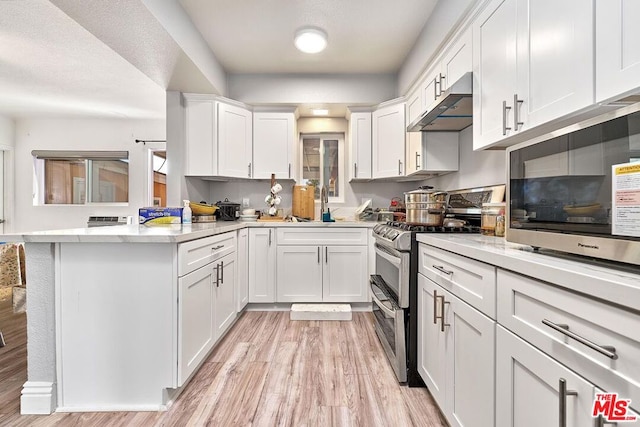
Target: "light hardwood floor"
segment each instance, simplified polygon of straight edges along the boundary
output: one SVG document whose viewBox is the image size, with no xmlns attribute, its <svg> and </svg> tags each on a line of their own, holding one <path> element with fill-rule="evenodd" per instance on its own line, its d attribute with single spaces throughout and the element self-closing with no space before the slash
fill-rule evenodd
<svg viewBox="0 0 640 427">
<path fill-rule="evenodd" d="M 19 416 L 19 396 L 21 387 L 26 378 L 26 339 L 24 315 L 16 316 L 0 301 L 0 325 L 8 342 L 6 347 L 0 349 L 0 425 L 23 426 L 309 426 L 384 426 L 397 427 L 410 426 L 433 427 L 446 425 L 428 392 L 423 388 L 408 388 L 397 383 L 374 331 L 370 313 L 355 313 L 351 322 L 323 321 L 290 321 L 287 312 L 246 312 L 214 351 L 168 411 L 162 412 L 53 414 L 49 416 Z"/>
</svg>

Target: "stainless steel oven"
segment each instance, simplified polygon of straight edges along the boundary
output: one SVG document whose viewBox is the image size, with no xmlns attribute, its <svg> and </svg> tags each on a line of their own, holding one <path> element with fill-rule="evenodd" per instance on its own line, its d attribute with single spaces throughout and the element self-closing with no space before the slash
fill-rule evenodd
<svg viewBox="0 0 640 427">
<path fill-rule="evenodd" d="M 380 276 L 384 284 L 389 289 L 396 300 L 397 305 L 402 308 L 407 308 L 409 305 L 409 270 L 410 256 L 409 252 L 402 252 L 380 243 L 375 242 L 376 268 L 376 275 Z"/>
</svg>

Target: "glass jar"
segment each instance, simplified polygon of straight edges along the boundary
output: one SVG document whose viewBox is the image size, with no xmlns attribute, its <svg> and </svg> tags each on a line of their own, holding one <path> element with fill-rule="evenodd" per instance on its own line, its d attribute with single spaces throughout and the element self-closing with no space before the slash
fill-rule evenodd
<svg viewBox="0 0 640 427">
<path fill-rule="evenodd" d="M 496 218 L 495 235 L 497 237 L 504 237 L 505 235 L 505 210 L 501 209 Z"/>
<path fill-rule="evenodd" d="M 496 235 L 496 229 L 497 219 L 501 211 L 503 212 L 503 218 L 506 204 L 502 202 L 499 203 L 483 203 L 481 213 L 481 234 L 486 235 L 492 236 Z M 502 235 L 504 235 L 504 222 L 502 227 Z"/>
</svg>

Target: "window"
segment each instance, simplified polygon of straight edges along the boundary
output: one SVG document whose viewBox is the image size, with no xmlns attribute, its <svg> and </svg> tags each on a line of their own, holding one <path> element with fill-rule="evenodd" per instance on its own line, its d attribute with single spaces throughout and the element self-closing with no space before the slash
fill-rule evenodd
<svg viewBox="0 0 640 427">
<path fill-rule="evenodd" d="M 94 151 L 48 151 L 36 150 L 31 153 L 34 157 L 36 188 L 34 192 L 34 205 L 63 204 L 82 205 L 93 203 L 128 203 L 128 187 L 129 173 L 128 152 Z"/>
<path fill-rule="evenodd" d="M 302 165 L 302 184 L 315 185 L 315 199 L 319 201 L 321 187 L 325 187 L 330 201 L 339 202 L 344 200 L 344 150 L 343 146 L 344 136 L 341 134 L 324 134 L 320 135 L 302 135 L 302 160 L 300 164 Z"/>
</svg>

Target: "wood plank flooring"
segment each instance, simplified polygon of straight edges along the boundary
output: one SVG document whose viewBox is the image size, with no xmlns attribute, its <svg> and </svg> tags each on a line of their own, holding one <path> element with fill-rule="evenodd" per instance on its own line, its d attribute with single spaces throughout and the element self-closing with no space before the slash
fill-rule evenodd
<svg viewBox="0 0 640 427">
<path fill-rule="evenodd" d="M 401 386 L 397 383 L 373 329 L 371 313 L 354 313 L 352 322 L 324 321 L 289 321 L 289 312 L 246 312 L 209 357 L 169 410 L 165 412 L 96 413 L 55 413 L 49 416 L 19 416 L 19 398 L 21 387 L 26 378 L 26 339 L 24 315 L 15 316 L 4 305 L 0 305 L 0 325 L 7 340 L 7 347 L 0 349 L 0 426 L 284 426 L 378 426 L 401 427 L 407 426 L 438 427 L 447 425 L 426 389 Z"/>
</svg>

